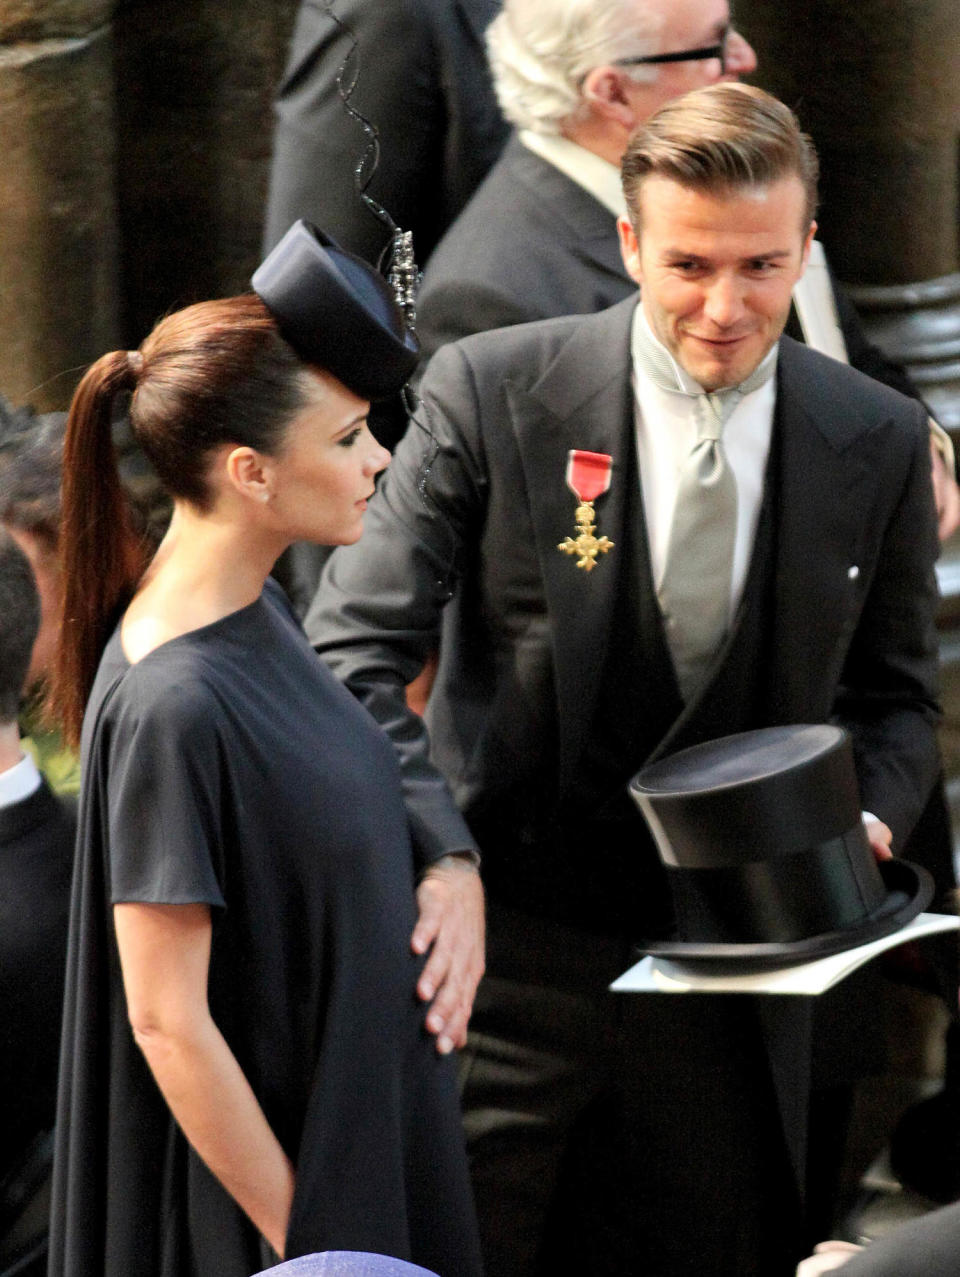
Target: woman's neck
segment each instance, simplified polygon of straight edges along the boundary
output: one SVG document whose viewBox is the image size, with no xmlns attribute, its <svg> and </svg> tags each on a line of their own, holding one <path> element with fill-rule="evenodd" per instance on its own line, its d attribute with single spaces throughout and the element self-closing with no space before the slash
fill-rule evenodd
<svg viewBox="0 0 960 1277">
<path fill-rule="evenodd" d="M 212 623 L 254 602 L 260 595 L 267 576 L 283 546 L 234 521 L 219 518 L 214 514 L 200 514 L 190 507 L 176 503 L 171 523 L 123 619 L 121 640 L 128 659 L 134 663 L 164 642 Z"/>
</svg>

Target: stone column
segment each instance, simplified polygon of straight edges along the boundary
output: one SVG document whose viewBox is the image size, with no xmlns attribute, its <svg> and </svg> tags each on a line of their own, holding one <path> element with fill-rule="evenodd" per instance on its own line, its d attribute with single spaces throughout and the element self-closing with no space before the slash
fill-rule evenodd
<svg viewBox="0 0 960 1277">
<path fill-rule="evenodd" d="M 833 267 L 860 310 L 868 335 L 892 358 L 906 365 L 933 410 L 960 444 L 960 264 L 958 227 L 960 135 L 960 26 L 955 0 L 736 0 L 737 23 L 757 49 L 759 64 L 755 80 L 792 106 L 817 144 L 822 166 L 821 233 Z M 944 599 L 940 620 L 945 722 L 940 734 L 956 831 L 960 832 L 960 552 L 957 536 L 945 550 L 939 570 Z"/>
<path fill-rule="evenodd" d="M 801 0 L 788 5 L 767 0 L 739 0 L 736 10 L 739 25 L 756 46 L 760 65 L 755 79 L 793 107 L 817 143 L 823 167 L 821 233 L 837 276 L 848 284 L 872 337 L 894 358 L 905 362 L 945 425 L 960 431 L 960 258 L 958 254 L 958 146 L 960 142 L 960 36 L 956 0 Z"/>
<path fill-rule="evenodd" d="M 118 9 L 116 78 L 119 125 L 118 183 L 123 235 L 124 325 L 130 341 L 139 342 L 159 315 L 180 304 L 247 290 L 251 273 L 259 262 L 268 165 L 272 135 L 272 94 L 283 68 L 295 0 L 152 0 L 151 4 L 131 3 Z"/>
<path fill-rule="evenodd" d="M 31 402 L 40 409 L 60 408 L 68 402 L 80 368 L 117 342 L 116 223 L 114 188 L 114 125 L 109 0 L 0 0 L 0 151 L 3 179 L 0 183 L 0 388 L 14 403 Z"/>
</svg>

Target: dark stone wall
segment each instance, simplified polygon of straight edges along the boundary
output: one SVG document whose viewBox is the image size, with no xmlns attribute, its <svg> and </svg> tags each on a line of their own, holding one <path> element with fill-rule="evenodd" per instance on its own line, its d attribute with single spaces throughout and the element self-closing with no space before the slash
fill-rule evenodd
<svg viewBox="0 0 960 1277">
<path fill-rule="evenodd" d="M 42 408 L 60 407 L 71 394 L 76 375 L 68 371 L 95 358 L 117 341 L 117 233 L 114 186 L 115 140 L 112 77 L 113 56 L 109 25 L 100 25 L 81 35 L 61 36 L 45 35 L 36 40 L 0 43 L 0 334 L 0 389 L 15 403 L 30 401 Z"/>
<path fill-rule="evenodd" d="M 47 38 L 82 36 L 108 23 L 115 5 L 113 0 L 1 0 L 0 5 L 0 43 L 37 41 Z"/>
<path fill-rule="evenodd" d="M 822 165 L 820 232 L 836 274 L 846 283 L 872 339 L 910 371 L 936 416 L 960 444 L 960 27 L 957 0 L 792 0 L 737 0 L 738 23 L 756 47 L 760 64 L 757 80 L 792 106 L 816 142 Z"/>
<path fill-rule="evenodd" d="M 296 0 L 0 0 L 0 319 L 0 389 L 13 401 L 48 409 L 66 406 L 81 369 L 105 350 L 138 343 L 158 316 L 188 301 L 244 290 L 258 259 L 272 125 L 270 98 L 282 69 Z"/>
<path fill-rule="evenodd" d="M 840 278 L 863 285 L 897 285 L 944 275 L 958 269 L 958 147 L 960 143 L 960 27 L 956 0 L 794 0 L 789 6 L 778 0 L 740 0 L 736 7 L 739 24 L 758 50 L 760 83 L 792 106 L 817 144 L 822 166 L 821 235 Z"/>
<path fill-rule="evenodd" d="M 117 178 L 121 240 L 123 326 L 129 342 L 138 342 L 159 315 L 169 309 L 201 298 L 247 290 L 250 275 L 258 260 L 272 130 L 271 98 L 282 70 L 294 7 L 293 0 L 137 0 L 124 6 L 116 18 L 116 88 L 118 115 Z"/>
</svg>

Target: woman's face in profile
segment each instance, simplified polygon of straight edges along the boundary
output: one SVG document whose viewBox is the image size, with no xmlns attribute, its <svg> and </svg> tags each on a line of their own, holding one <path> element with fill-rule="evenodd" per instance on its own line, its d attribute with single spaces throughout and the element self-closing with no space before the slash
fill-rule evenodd
<svg viewBox="0 0 960 1277">
<path fill-rule="evenodd" d="M 391 455 L 374 438 L 367 427 L 368 402 L 357 397 L 330 374 L 320 369 L 302 373 L 306 402 L 286 430 L 280 450 L 273 458 L 273 494 L 270 513 L 293 539 L 331 545 L 352 543 L 360 538 L 367 501 L 374 491 L 374 477 L 388 465 Z"/>
</svg>

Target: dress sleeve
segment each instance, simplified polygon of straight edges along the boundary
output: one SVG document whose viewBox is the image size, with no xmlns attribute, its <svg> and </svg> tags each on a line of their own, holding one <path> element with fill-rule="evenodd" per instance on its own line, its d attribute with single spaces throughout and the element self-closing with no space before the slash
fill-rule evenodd
<svg viewBox="0 0 960 1277">
<path fill-rule="evenodd" d="M 184 687 L 157 667 L 148 672 L 135 666 L 127 675 L 115 699 L 103 745 L 106 766 L 103 777 L 107 854 L 111 902 L 200 903 L 226 907 L 222 831 L 224 756 L 222 744 L 222 716 L 202 688 Z"/>
</svg>

